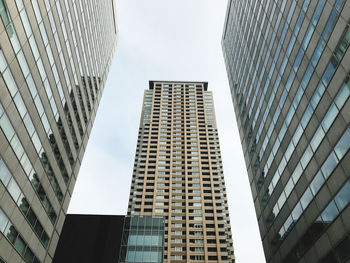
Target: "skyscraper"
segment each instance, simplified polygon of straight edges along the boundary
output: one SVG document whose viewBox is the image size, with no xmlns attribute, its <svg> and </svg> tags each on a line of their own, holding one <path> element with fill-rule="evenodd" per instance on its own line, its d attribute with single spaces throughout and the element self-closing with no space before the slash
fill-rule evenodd
<svg viewBox="0 0 350 263">
<path fill-rule="evenodd" d="M 114 0 L 99 1 L 95 0 L 50 1 L 36 0 L 31 1 L 15 0 L 0 0 L 0 152 L 0 262 L 51 262 L 57 243 L 96 113 L 116 45 L 117 32 Z"/>
<path fill-rule="evenodd" d="M 223 51 L 240 135 L 266 259 L 270 262 L 345 262 L 350 256 L 350 220 L 350 181 L 349 151 L 350 143 L 350 103 L 348 98 L 350 93 L 350 54 L 349 50 L 350 38 L 350 2 L 342 0 L 330 1 L 326 0 L 280 1 L 271 0 L 257 1 L 229 0 L 222 42 Z"/>
<path fill-rule="evenodd" d="M 234 262 L 234 258 L 228 209 L 221 157 L 213 103 L 212 93 L 207 90 L 207 82 L 183 82 L 149 81 L 149 89 L 145 91 L 132 182 L 128 211 L 128 215 L 145 215 L 162 216 L 165 220 L 165 235 L 164 262 Z"/>
</svg>

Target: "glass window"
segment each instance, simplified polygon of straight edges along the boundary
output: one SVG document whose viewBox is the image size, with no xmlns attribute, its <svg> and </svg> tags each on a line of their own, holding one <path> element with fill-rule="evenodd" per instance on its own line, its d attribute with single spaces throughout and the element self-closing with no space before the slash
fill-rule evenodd
<svg viewBox="0 0 350 263">
<path fill-rule="evenodd" d="M 0 126 L 4 133 L 6 137 L 10 142 L 12 138 L 15 133 L 11 123 L 10 122 L 7 116 L 4 114 L 0 119 Z"/>
<path fill-rule="evenodd" d="M 292 216 L 295 221 L 298 220 L 298 219 L 303 212 L 303 209 L 299 201 L 295 207 L 292 212 Z"/>
<path fill-rule="evenodd" d="M 21 158 L 20 162 L 26 174 L 29 175 L 32 168 L 31 164 L 26 154 L 23 154 L 22 158 Z"/>
<path fill-rule="evenodd" d="M 17 37 L 14 31 L 13 24 L 11 24 L 13 23 L 9 24 L 6 28 L 8 34 L 13 48 L 15 53 L 17 53 L 20 49 L 21 47 Z"/>
<path fill-rule="evenodd" d="M 138 246 L 142 246 L 143 245 L 144 237 L 142 234 L 138 234 L 140 235 L 137 235 L 136 241 L 136 245 Z"/>
<path fill-rule="evenodd" d="M 6 166 L 3 160 L 1 158 L 0 161 L 0 179 L 6 187 L 9 182 L 11 178 L 12 177 L 10 172 Z"/>
<path fill-rule="evenodd" d="M 330 127 L 337 116 L 337 115 L 339 111 L 335 105 L 336 104 L 332 103 L 329 109 L 324 118 L 323 117 L 322 125 L 325 131 L 327 131 Z"/>
<path fill-rule="evenodd" d="M 326 208 L 322 213 L 322 216 L 321 214 L 324 223 L 329 223 L 333 221 L 334 219 L 338 214 L 338 210 L 336 206 L 334 201 L 332 201 Z"/>
<path fill-rule="evenodd" d="M 24 55 L 22 49 L 17 55 L 17 57 L 18 61 L 23 73 L 24 77 L 26 77 L 29 73 L 29 69 Z"/>
<path fill-rule="evenodd" d="M 29 40 L 30 44 L 33 54 L 34 57 L 36 61 L 39 59 L 40 55 L 38 50 L 37 45 L 34 38 L 34 35 L 33 35 L 31 36 L 30 36 Z"/>
<path fill-rule="evenodd" d="M 323 184 L 324 182 L 324 178 L 321 171 L 319 171 L 312 181 L 310 185 L 310 188 L 314 196 L 315 194 L 316 196 L 316 194 Z"/>
<path fill-rule="evenodd" d="M 341 60 L 349 45 L 350 39 L 350 33 L 349 26 L 347 26 L 342 36 L 342 37 L 338 43 L 338 44 L 334 52 L 334 54 L 338 61 L 340 61 Z"/>
<path fill-rule="evenodd" d="M 350 147 L 350 129 L 347 129 L 344 134 L 341 138 L 336 145 L 334 150 L 339 160 L 341 160 Z"/>
<path fill-rule="evenodd" d="M 305 51 L 308 45 L 312 35 L 314 31 L 314 25 L 310 23 L 306 33 L 305 34 L 305 35 L 304 39 L 302 43 L 302 47 Z"/>
<path fill-rule="evenodd" d="M 161 254 L 160 252 L 156 252 L 152 251 L 148 253 L 150 253 L 150 262 L 160 262 L 161 258 Z"/>
<path fill-rule="evenodd" d="M 14 135 L 10 143 L 12 148 L 16 155 L 18 159 L 22 159 L 21 158 L 24 152 L 24 150 L 18 137 L 18 136 Z"/>
<path fill-rule="evenodd" d="M 135 256 L 135 251 L 129 250 L 128 249 L 126 257 L 126 261 L 130 262 L 134 262 Z"/>
<path fill-rule="evenodd" d="M 278 200 L 278 205 L 280 209 L 281 210 L 286 200 L 286 197 L 284 192 L 282 192 L 280 198 Z"/>
<path fill-rule="evenodd" d="M 323 94 L 324 90 L 324 86 L 322 82 L 320 82 L 317 89 L 315 91 L 310 101 L 310 103 L 313 108 L 313 109 L 317 109 L 316 108 Z"/>
<path fill-rule="evenodd" d="M 128 245 L 136 245 L 136 235 L 131 235 L 129 236 Z"/>
<path fill-rule="evenodd" d="M 40 140 L 37 134 L 38 133 L 34 133 L 32 137 L 32 141 L 37 152 L 38 154 L 41 151 L 42 147 Z"/>
<path fill-rule="evenodd" d="M 3 73 L 7 66 L 7 63 L 2 50 L 0 48 L 0 72 Z M 0 4 L 1 2 L 1 0 L 0 0 Z"/>
<path fill-rule="evenodd" d="M 332 62 L 331 60 L 328 64 L 328 65 L 322 77 L 322 81 L 326 87 L 329 83 L 335 71 L 336 64 L 335 66 L 334 64 L 336 63 L 332 63 Z"/>
<path fill-rule="evenodd" d="M 44 23 L 40 23 L 39 27 L 42 37 L 45 47 L 48 43 L 48 38 L 45 30 Z"/>
<path fill-rule="evenodd" d="M 324 48 L 326 44 L 326 43 L 322 37 L 319 41 L 317 46 L 312 57 L 311 62 L 314 67 L 316 66 L 318 62 L 320 57 L 322 54 Z"/>
<path fill-rule="evenodd" d="M 313 113 L 313 110 L 310 104 L 306 109 L 302 118 L 301 123 L 301 124 L 303 127 L 305 129 L 309 121 L 310 120 Z"/>
<path fill-rule="evenodd" d="M 307 189 L 304 193 L 300 200 L 300 202 L 302 206 L 302 207 L 305 211 L 306 208 L 309 204 L 313 197 L 313 196 L 310 189 L 308 187 Z"/>
<path fill-rule="evenodd" d="M 331 152 L 331 153 L 327 159 L 322 166 L 322 168 L 321 169 L 326 180 L 328 178 L 331 173 L 332 173 L 338 162 L 338 161 L 334 153 L 335 152 Z"/>
<path fill-rule="evenodd" d="M 12 244 L 14 243 L 16 238 L 18 234 L 17 230 L 15 229 L 13 225 L 9 222 L 7 225 L 6 230 L 5 228 L 4 234 Z"/>
<path fill-rule="evenodd" d="M 345 82 L 342 87 L 340 91 L 338 93 L 334 101 L 334 102 L 337 106 L 339 110 L 340 110 L 349 96 L 350 94 L 350 86 L 348 86 L 346 82 Z"/>
<path fill-rule="evenodd" d="M 44 112 L 43 106 L 40 99 L 39 95 L 37 95 L 34 100 L 39 116 L 42 116 Z"/>
<path fill-rule="evenodd" d="M 286 219 L 284 226 L 283 224 L 283 226 L 286 232 L 287 231 L 291 228 L 291 227 L 294 222 L 294 221 L 291 215 Z"/>
<path fill-rule="evenodd" d="M 325 134 L 322 127 L 320 125 L 319 127 L 315 133 L 310 143 L 310 145 L 314 152 L 316 151 L 319 145 L 323 139 Z"/>
<path fill-rule="evenodd" d="M 310 146 L 308 146 L 305 150 L 305 151 L 301 159 L 300 158 L 300 163 L 301 163 L 303 168 L 305 169 L 307 166 L 313 155 L 313 152 Z"/>
<path fill-rule="evenodd" d="M 29 22 L 28 17 L 27 17 L 25 9 L 23 9 L 20 13 L 21 19 L 27 36 L 31 36 L 32 34 L 31 26 Z M 17 3 L 21 2 L 23 1 L 17 1 Z"/>
<path fill-rule="evenodd" d="M 142 258 L 143 254 L 143 252 L 141 251 L 136 251 L 135 254 L 135 262 L 143 262 Z"/>
<path fill-rule="evenodd" d="M 299 162 L 295 169 L 292 175 L 292 176 L 294 183 L 295 185 L 296 183 L 299 179 L 301 175 L 303 170 L 301 165 Z"/>
<path fill-rule="evenodd" d="M 348 182 L 347 182 L 336 196 L 335 199 L 335 201 L 340 212 L 343 208 L 350 203 L 350 183 Z"/>
<path fill-rule="evenodd" d="M 25 249 L 26 249 L 26 245 L 23 239 L 18 235 L 16 239 L 15 238 L 14 246 L 18 252 L 22 255 L 24 255 Z"/>
<path fill-rule="evenodd" d="M 34 261 L 33 261 L 34 255 L 32 251 L 28 248 L 27 249 L 24 256 L 23 256 L 25 260 L 25 262 L 34 262 L 36 263 L 37 262 L 34 258 Z"/>
<path fill-rule="evenodd" d="M 27 111 L 26 108 L 26 107 L 19 92 L 18 92 L 14 98 L 14 101 L 18 111 L 19 111 L 21 117 L 22 119 L 25 115 Z"/>
<path fill-rule="evenodd" d="M 144 238 L 144 245 L 148 246 L 152 245 L 152 236 L 150 235 L 145 235 Z"/>
<path fill-rule="evenodd" d="M 42 80 L 46 79 L 46 74 L 44 68 L 44 66 L 41 59 L 40 58 L 37 62 L 37 67 L 38 65 L 39 72 L 41 76 Z"/>
<path fill-rule="evenodd" d="M 27 130 L 30 137 L 32 136 L 35 131 L 34 125 L 33 124 L 30 118 L 29 114 L 26 114 L 24 118 L 23 119 L 24 124 Z"/>
<path fill-rule="evenodd" d="M 301 125 L 299 125 L 295 131 L 294 135 L 292 139 L 292 140 L 295 146 L 296 145 L 297 145 L 303 133 L 303 129 Z"/>
<path fill-rule="evenodd" d="M 10 194 L 15 201 L 16 203 L 21 193 L 21 191 L 14 179 L 15 178 L 11 178 L 11 179 L 7 187 L 8 190 Z"/>
<path fill-rule="evenodd" d="M 293 185 L 294 187 L 293 181 L 290 179 L 286 185 L 285 188 L 285 193 L 287 197 L 288 197 L 292 190 L 293 190 Z"/>
<path fill-rule="evenodd" d="M 37 95 L 37 92 L 35 84 L 31 75 L 30 73 L 26 79 L 27 84 L 31 94 L 33 98 Z"/>
<path fill-rule="evenodd" d="M 312 18 L 312 23 L 315 27 L 316 26 L 322 11 L 325 3 L 325 1 L 319 1 L 319 2 L 314 12 L 314 14 Z"/>
<path fill-rule="evenodd" d="M 12 97 L 13 97 L 18 90 L 16 85 L 15 80 L 14 80 L 9 68 L 8 68 L 4 71 L 3 76 L 3 77 L 7 86 Z"/>
<path fill-rule="evenodd" d="M 10 22 L 10 20 L 7 9 L 6 3 L 2 0 L 0 0 L 0 15 L 2 19 L 5 26 Z"/>
<path fill-rule="evenodd" d="M 328 36 L 329 37 L 334 24 L 335 24 L 335 21 L 338 15 L 336 10 L 334 9 L 333 9 L 330 15 L 324 30 L 322 34 L 322 37 L 326 40 L 328 40 Z"/>
<path fill-rule="evenodd" d="M 281 142 L 286 132 L 287 128 L 286 124 L 284 122 L 283 124 L 280 131 L 279 135 L 279 139 Z"/>
<path fill-rule="evenodd" d="M 302 49 L 300 49 L 295 59 L 295 61 L 293 67 L 294 71 L 297 72 L 301 62 L 304 54 L 304 50 Z M 295 73 L 293 72 L 294 73 L 289 76 L 293 76 L 293 80 L 294 79 Z M 287 84 L 288 86 L 288 81 Z"/>
<path fill-rule="evenodd" d="M 24 215 L 26 215 L 28 211 L 30 206 L 29 205 L 29 204 L 24 196 L 22 196 L 19 200 L 18 204 L 20 209 Z"/>
<path fill-rule="evenodd" d="M 5 231 L 6 226 L 8 222 L 8 218 L 7 217 L 0 208 L 0 231 L 3 232 Z"/>
</svg>

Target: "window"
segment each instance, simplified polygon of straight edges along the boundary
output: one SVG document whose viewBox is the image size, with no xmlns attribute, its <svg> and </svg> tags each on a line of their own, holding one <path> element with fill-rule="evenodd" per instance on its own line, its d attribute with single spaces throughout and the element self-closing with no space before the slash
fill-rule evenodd
<svg viewBox="0 0 350 263">
<path fill-rule="evenodd" d="M 300 202 L 301 202 L 303 209 L 305 209 L 308 205 L 310 202 L 312 198 L 313 197 L 311 192 L 309 188 L 307 188 L 307 189 L 301 198 Z"/>
<path fill-rule="evenodd" d="M 328 223 L 333 221 L 333 220 L 338 214 L 338 210 L 336 206 L 334 201 L 332 201 L 323 212 L 321 216 L 324 223 Z"/>
<path fill-rule="evenodd" d="M 14 80 L 9 68 L 7 68 L 3 73 L 3 77 L 8 88 L 10 92 L 11 96 L 14 96 L 17 91 L 18 91 L 17 86 Z"/>
<path fill-rule="evenodd" d="M 322 124 L 322 125 L 326 132 L 329 129 L 337 115 L 339 111 L 335 105 L 336 104 L 332 103 L 327 113 L 323 119 Z"/>
<path fill-rule="evenodd" d="M 0 119 L 0 126 L 4 133 L 6 137 L 10 142 L 11 140 L 15 133 L 13 128 L 7 116 L 5 115 L 3 115 Z"/>
<path fill-rule="evenodd" d="M 314 196 L 315 194 L 316 196 L 316 194 L 323 184 L 324 182 L 324 178 L 321 171 L 319 171 L 312 181 L 310 185 L 311 190 Z"/>
<path fill-rule="evenodd" d="M 328 178 L 329 176 L 333 171 L 333 170 L 336 166 L 338 162 L 338 161 L 334 153 L 335 152 L 331 152 L 331 153 L 327 159 L 322 166 L 322 168 L 321 169 L 323 173 L 325 178 Z"/>
<path fill-rule="evenodd" d="M 5 163 L 0 158 L 0 179 L 3 183 L 6 187 L 7 186 L 11 178 L 11 175 L 9 171 L 5 165 Z"/>
<path fill-rule="evenodd" d="M 340 211 L 343 210 L 344 207 L 350 203 L 350 182 L 347 182 L 343 188 L 338 193 L 335 198 L 335 202 L 337 206 Z"/>
<path fill-rule="evenodd" d="M 346 131 L 337 144 L 334 150 L 338 158 L 340 159 L 343 157 L 350 147 L 350 129 L 347 129 Z"/>
<path fill-rule="evenodd" d="M 3 232 L 5 231 L 6 226 L 8 222 L 8 220 L 6 216 L 0 208 L 0 231 Z"/>
</svg>

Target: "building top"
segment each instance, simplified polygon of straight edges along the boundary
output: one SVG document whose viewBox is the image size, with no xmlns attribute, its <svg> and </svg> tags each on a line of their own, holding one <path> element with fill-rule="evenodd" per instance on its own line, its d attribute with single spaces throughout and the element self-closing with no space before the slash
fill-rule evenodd
<svg viewBox="0 0 350 263">
<path fill-rule="evenodd" d="M 168 81 L 154 80 L 150 80 L 149 83 L 149 89 L 153 89 L 153 87 L 155 82 L 166 83 L 188 83 L 186 84 L 191 83 L 195 84 L 198 83 L 203 83 L 204 85 L 204 90 L 207 91 L 208 83 L 209 82 L 205 82 L 197 81 L 196 82 L 190 81 Z"/>
</svg>

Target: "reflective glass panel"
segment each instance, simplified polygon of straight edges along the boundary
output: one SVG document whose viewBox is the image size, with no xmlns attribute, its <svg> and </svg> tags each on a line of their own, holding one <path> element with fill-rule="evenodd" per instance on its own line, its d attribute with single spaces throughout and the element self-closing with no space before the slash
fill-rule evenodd
<svg viewBox="0 0 350 263">
<path fill-rule="evenodd" d="M 6 187 L 9 182 L 11 178 L 12 177 L 3 160 L 1 158 L 0 161 L 0 179 Z"/>
<path fill-rule="evenodd" d="M 334 201 L 332 201 L 323 212 L 322 215 L 321 214 L 324 223 L 329 223 L 333 221 L 334 219 L 338 214 L 338 210 L 336 206 Z"/>
<path fill-rule="evenodd" d="M 336 195 L 335 200 L 336 203 L 339 210 L 340 211 L 347 205 L 350 203 L 350 184 L 348 181 L 343 187 L 340 192 Z"/>
<path fill-rule="evenodd" d="M 314 196 L 315 194 L 316 196 L 316 194 L 323 184 L 324 183 L 324 179 L 321 171 L 319 171 L 312 181 L 310 185 L 311 190 Z"/>
<path fill-rule="evenodd" d="M 323 164 L 321 169 L 325 178 L 328 178 L 331 173 L 332 173 L 338 162 L 338 161 L 334 153 L 335 152 L 331 152 L 331 153 L 327 159 L 324 164 Z"/>
<path fill-rule="evenodd" d="M 339 161 L 343 157 L 350 147 L 350 129 L 347 129 L 346 131 L 337 144 L 334 150 L 336 154 L 339 159 Z"/>
</svg>

